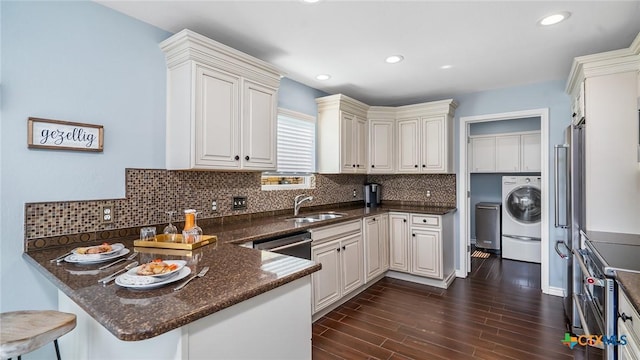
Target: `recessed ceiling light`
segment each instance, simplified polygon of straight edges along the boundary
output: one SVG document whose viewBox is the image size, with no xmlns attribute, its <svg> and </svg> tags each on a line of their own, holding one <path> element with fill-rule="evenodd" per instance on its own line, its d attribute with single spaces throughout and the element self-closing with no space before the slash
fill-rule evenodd
<svg viewBox="0 0 640 360">
<path fill-rule="evenodd" d="M 566 11 L 564 12 L 560 12 L 552 14 L 549 15 L 544 17 L 538 21 L 538 25 L 545 26 L 553 25 L 563 21 L 570 17 L 571 13 Z"/>
<path fill-rule="evenodd" d="M 321 0 L 302 0 L 303 2 L 308 3 L 316 3 L 320 1 Z"/>
<path fill-rule="evenodd" d="M 452 65 L 448 65 L 449 64 L 445 65 L 442 65 L 440 68 L 445 70 L 448 69 L 452 68 Z"/>
<path fill-rule="evenodd" d="M 388 57 L 384 60 L 388 63 L 392 64 L 400 62 L 404 60 L 404 57 L 400 55 L 393 55 Z"/>
<path fill-rule="evenodd" d="M 327 80 L 331 78 L 331 76 L 327 74 L 320 74 L 316 76 L 317 81 L 318 80 L 322 80 L 321 81 Z"/>
</svg>

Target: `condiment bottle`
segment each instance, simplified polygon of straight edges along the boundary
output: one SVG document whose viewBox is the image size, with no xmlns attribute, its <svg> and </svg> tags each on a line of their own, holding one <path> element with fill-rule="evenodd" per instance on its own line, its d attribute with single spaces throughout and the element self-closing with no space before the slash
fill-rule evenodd
<svg viewBox="0 0 640 360">
<path fill-rule="evenodd" d="M 189 244 L 196 243 L 202 240 L 202 235 L 203 233 L 201 228 L 196 225 L 196 219 L 197 211 L 193 209 L 184 209 L 185 217 L 185 226 L 182 233 L 183 235 L 183 242 Z"/>
</svg>

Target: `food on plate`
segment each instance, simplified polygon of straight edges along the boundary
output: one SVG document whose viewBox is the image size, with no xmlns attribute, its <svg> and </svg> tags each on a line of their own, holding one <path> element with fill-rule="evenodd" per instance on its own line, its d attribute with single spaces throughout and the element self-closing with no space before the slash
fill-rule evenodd
<svg viewBox="0 0 640 360">
<path fill-rule="evenodd" d="M 150 262 L 139 267 L 137 271 L 137 275 L 142 275 L 146 276 L 153 275 L 159 275 L 168 273 L 177 269 L 178 265 L 174 263 L 170 264 L 164 262 L 160 259 L 157 259 Z"/>
<path fill-rule="evenodd" d="M 99 254 L 108 252 L 112 250 L 112 246 L 111 245 L 107 243 L 103 243 L 102 245 L 96 246 L 80 248 L 77 248 L 76 251 L 79 254 Z"/>
</svg>

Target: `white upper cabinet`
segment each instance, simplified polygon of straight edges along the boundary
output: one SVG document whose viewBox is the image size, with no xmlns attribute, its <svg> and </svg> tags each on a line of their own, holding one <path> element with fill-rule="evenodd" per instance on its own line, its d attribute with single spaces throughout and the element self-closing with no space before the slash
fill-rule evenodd
<svg viewBox="0 0 640 360">
<path fill-rule="evenodd" d="M 515 172 L 520 171 L 520 135 L 505 135 L 503 136 L 496 136 L 496 172 Z"/>
<path fill-rule="evenodd" d="M 541 172 L 541 139 L 540 134 L 526 134 L 520 136 L 521 146 L 521 171 L 526 172 Z"/>
<path fill-rule="evenodd" d="M 230 170 L 246 169 L 251 170 L 276 170 L 276 133 L 277 95 L 281 74 L 275 67 L 189 30 L 183 30 L 160 44 L 161 49 L 165 52 L 168 70 L 167 79 L 166 168 L 173 170 L 185 169 Z"/>
<path fill-rule="evenodd" d="M 452 99 L 413 105 L 403 106 L 396 108 L 397 123 L 396 130 L 396 173 L 451 173 L 455 171 L 453 167 L 453 114 L 457 105 Z"/>
<path fill-rule="evenodd" d="M 469 150 L 470 166 L 469 171 L 473 173 L 494 172 L 506 173 L 523 172 L 541 172 L 541 139 L 539 131 L 530 132 L 472 136 L 469 140 Z"/>
<path fill-rule="evenodd" d="M 639 85 L 640 53 L 640 33 L 629 47 L 602 53 L 578 57 L 574 59 L 566 89 L 576 103 L 583 107 L 585 138 L 585 180 L 586 224 L 589 229 L 595 231 L 627 233 L 640 233 L 640 223 L 637 218 L 640 213 L 640 167 L 638 163 L 640 136 L 638 113 L 640 93 Z M 575 116 L 574 123 L 580 121 Z"/>
<path fill-rule="evenodd" d="M 367 142 L 368 129 L 366 115 L 368 107 L 367 105 L 343 95 L 339 94 L 315 99 L 318 105 L 318 156 L 317 169 L 319 173 L 367 173 L 367 155 L 368 151 Z"/>
<path fill-rule="evenodd" d="M 377 173 L 392 174 L 395 170 L 395 151 L 394 147 L 395 131 L 395 108 L 389 107 L 384 107 L 374 106 L 369 108 L 368 114 L 369 128 L 369 139 L 368 144 L 369 150 L 369 154 L 368 158 L 369 162 L 367 169 L 368 173 Z"/>
</svg>

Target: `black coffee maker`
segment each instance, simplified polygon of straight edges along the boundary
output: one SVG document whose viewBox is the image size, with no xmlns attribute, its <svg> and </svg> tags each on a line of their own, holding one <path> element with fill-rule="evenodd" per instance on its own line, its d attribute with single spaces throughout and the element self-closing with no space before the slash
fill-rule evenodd
<svg viewBox="0 0 640 360">
<path fill-rule="evenodd" d="M 366 183 L 364 189 L 365 205 L 370 208 L 374 208 L 381 204 L 382 195 L 381 192 L 381 185 L 376 183 Z"/>
</svg>

